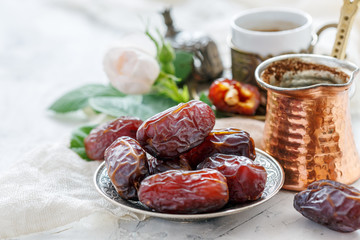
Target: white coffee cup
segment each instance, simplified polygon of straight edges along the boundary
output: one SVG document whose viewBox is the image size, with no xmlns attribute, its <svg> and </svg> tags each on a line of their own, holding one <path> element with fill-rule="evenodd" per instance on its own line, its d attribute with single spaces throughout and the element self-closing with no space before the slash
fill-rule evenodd
<svg viewBox="0 0 360 240">
<path fill-rule="evenodd" d="M 249 53 L 257 54 L 262 57 L 266 57 L 270 55 L 274 56 L 286 53 L 297 53 L 306 51 L 310 46 L 313 40 L 312 23 L 312 17 L 307 13 L 298 9 L 286 8 L 257 8 L 253 9 L 249 9 L 241 12 L 232 19 L 231 24 L 232 33 L 231 34 L 231 44 L 238 50 Z"/>
</svg>

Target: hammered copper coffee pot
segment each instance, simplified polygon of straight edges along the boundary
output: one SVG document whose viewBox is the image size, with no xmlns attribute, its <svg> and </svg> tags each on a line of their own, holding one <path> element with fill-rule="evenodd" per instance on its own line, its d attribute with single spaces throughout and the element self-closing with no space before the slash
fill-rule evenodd
<svg viewBox="0 0 360 240">
<path fill-rule="evenodd" d="M 255 75 L 258 83 L 267 90 L 268 95 L 267 110 L 263 140 L 264 150 L 277 159 L 284 169 L 285 175 L 284 189 L 300 191 L 307 187 L 311 182 L 322 179 L 329 179 L 350 185 L 360 177 L 360 161 L 352 133 L 349 104 L 349 93 L 352 89 L 352 85 L 355 79 L 359 77 L 359 68 L 353 64 L 336 58 L 311 54 L 292 54 L 275 57 L 267 60 L 260 64 L 256 70 Z"/>
</svg>

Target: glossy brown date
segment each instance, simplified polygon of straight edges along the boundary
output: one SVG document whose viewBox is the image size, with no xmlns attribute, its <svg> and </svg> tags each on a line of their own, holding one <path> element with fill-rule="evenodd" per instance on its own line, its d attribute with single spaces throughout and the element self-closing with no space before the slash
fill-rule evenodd
<svg viewBox="0 0 360 240">
<path fill-rule="evenodd" d="M 360 229 L 360 191 L 353 187 L 337 182 L 329 180 L 319 180 L 309 185 L 308 188 L 295 195 L 294 200 L 294 208 L 304 216 L 313 221 L 323 225 L 333 230 L 341 232 L 351 232 Z"/>
<path fill-rule="evenodd" d="M 194 147 L 200 144 L 211 131 L 215 123 L 215 116 L 210 106 L 200 101 L 193 100 L 186 103 L 182 103 L 157 114 L 145 121 L 139 128 L 137 132 L 137 139 L 146 151 L 155 157 L 159 157 L 163 159 L 172 159 Z"/>
<path fill-rule="evenodd" d="M 229 201 L 235 203 L 243 203 L 243 202 L 256 200 L 260 198 L 265 188 L 267 176 L 267 173 L 264 167 L 260 165 L 255 163 L 247 157 L 243 156 L 230 155 L 226 154 L 221 154 L 217 153 L 208 158 L 202 162 L 198 165 L 198 169 L 202 169 L 207 168 L 215 169 L 222 173 L 226 177 L 229 189 Z"/>
<path fill-rule="evenodd" d="M 120 117 L 115 120 L 102 124 L 92 130 L 88 136 L 84 140 L 85 150 L 88 157 L 93 160 L 104 160 L 104 155 L 105 149 L 114 141 L 119 137 L 124 136 L 128 136 L 134 138 L 136 137 L 136 133 L 138 128 L 142 123 L 143 121 L 137 118 L 133 117 Z"/>
<path fill-rule="evenodd" d="M 219 171 L 211 169 L 202 169 L 204 170 L 191 171 L 171 170 L 146 177 L 142 182 L 139 191 L 139 201 L 158 212 L 171 213 L 189 213 L 187 214 L 210 212 L 215 211 L 223 207 L 228 201 L 228 185 L 227 187 L 226 179 Z"/>
<path fill-rule="evenodd" d="M 223 129 L 213 129 L 201 144 L 193 148 L 189 151 L 185 153 L 180 156 L 181 159 L 186 159 L 189 163 L 194 170 L 198 164 L 208 157 L 216 153 L 232 154 L 234 155 L 245 156 L 251 159 L 255 159 L 256 156 L 254 142 L 253 140 L 247 132 L 239 129 L 233 128 L 227 128 Z"/>
<path fill-rule="evenodd" d="M 125 136 L 123 136 L 114 141 L 105 151 L 105 158 L 106 166 L 108 171 L 108 175 L 115 188 L 121 197 L 125 199 L 138 200 L 137 194 L 138 188 L 139 190 L 140 183 L 145 177 L 149 175 L 148 171 L 147 158 L 145 152 L 140 145 L 135 139 Z"/>
<path fill-rule="evenodd" d="M 184 159 L 178 159 L 164 160 L 158 159 L 154 157 L 149 154 L 147 154 L 149 172 L 151 175 L 154 174 L 164 172 L 170 170 L 192 170 L 192 169 L 188 162 Z"/>
</svg>

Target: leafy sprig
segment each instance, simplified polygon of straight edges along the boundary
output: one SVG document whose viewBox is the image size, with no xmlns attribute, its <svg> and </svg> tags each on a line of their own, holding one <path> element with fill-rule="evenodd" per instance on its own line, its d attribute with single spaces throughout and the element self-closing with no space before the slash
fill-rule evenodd
<svg viewBox="0 0 360 240">
<path fill-rule="evenodd" d="M 190 100 L 190 96 L 189 91 L 187 86 L 185 84 L 182 89 L 178 86 L 182 81 L 182 79 L 176 76 L 175 61 L 178 56 L 182 56 L 186 55 L 191 57 L 183 57 L 180 59 L 184 62 L 185 66 L 189 66 L 192 70 L 192 60 L 193 62 L 192 54 L 183 52 L 181 55 L 177 55 L 172 47 L 169 42 L 165 42 L 165 40 L 158 30 L 157 33 L 160 39 L 161 40 L 157 40 L 147 29 L 146 34 L 154 43 L 157 49 L 157 59 L 159 63 L 161 71 L 153 86 L 154 91 L 171 99 L 178 103 L 182 102 L 186 102 Z M 185 79 L 189 73 L 190 74 L 189 68 L 185 68 L 185 73 L 180 70 L 181 66 L 178 59 L 177 65 L 178 69 L 177 73 Z"/>
<path fill-rule="evenodd" d="M 153 86 L 153 89 L 158 93 L 167 97 L 168 97 L 178 103 L 182 102 L 186 102 L 189 101 L 190 97 L 187 85 L 185 85 L 182 89 L 178 87 L 176 83 L 180 81 L 180 79 L 175 77 L 175 76 L 162 72 L 160 72 L 159 76 Z"/>
</svg>

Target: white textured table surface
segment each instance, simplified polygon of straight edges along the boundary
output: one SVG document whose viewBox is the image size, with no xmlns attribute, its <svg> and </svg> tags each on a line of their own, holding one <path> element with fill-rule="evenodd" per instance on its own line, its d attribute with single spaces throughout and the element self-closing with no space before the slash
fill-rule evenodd
<svg viewBox="0 0 360 240">
<path fill-rule="evenodd" d="M 229 65 L 229 51 L 226 45 L 226 38 L 229 33 L 229 22 L 232 16 L 243 9 L 270 4 L 270 1 L 249 0 L 245 1 L 208 1 L 204 0 L 190 1 L 163 0 L 151 1 L 117 1 L 113 0 L 97 1 L 93 0 L 41 1 L 0 0 L 0 175 L 10 166 L 16 164 L 21 155 L 40 144 L 56 142 L 68 136 L 73 129 L 88 122 L 87 118 L 80 114 L 69 116 L 55 116 L 45 110 L 55 99 L 66 92 L 87 83 L 108 83 L 102 68 L 102 57 L 109 45 L 125 34 L 135 30 L 140 31 L 144 29 L 143 19 L 150 19 L 155 26 L 162 26 L 162 19 L 158 13 L 166 6 L 174 5 L 173 15 L 177 26 L 182 29 L 204 31 L 213 37 L 218 44 L 225 64 Z M 338 239 L 360 239 L 360 232 L 342 234 L 329 230 L 306 219 L 292 208 L 293 192 L 282 191 L 273 198 L 264 204 L 245 212 L 230 216 L 198 222 L 177 222 L 154 218 L 150 218 L 142 222 L 118 220 L 105 214 L 94 214 L 77 222 L 45 232 L 20 237 L 16 239 Z M 297 7 L 307 11 L 313 16 L 315 28 L 325 23 L 338 20 L 341 4 L 340 0 L 299 1 L 271 0 L 271 6 Z M 358 149 L 360 149 L 360 91 L 358 90 L 352 100 L 351 107 L 353 129 Z M 359 38 L 359 34 L 352 34 L 349 46 L 353 61 L 359 65 L 360 51 L 356 48 Z M 328 36 L 321 40 L 320 50 L 330 52 L 334 34 L 330 29 Z M 359 17 L 354 30 L 359 32 Z M 354 185 L 360 188 L 360 181 Z"/>
</svg>

